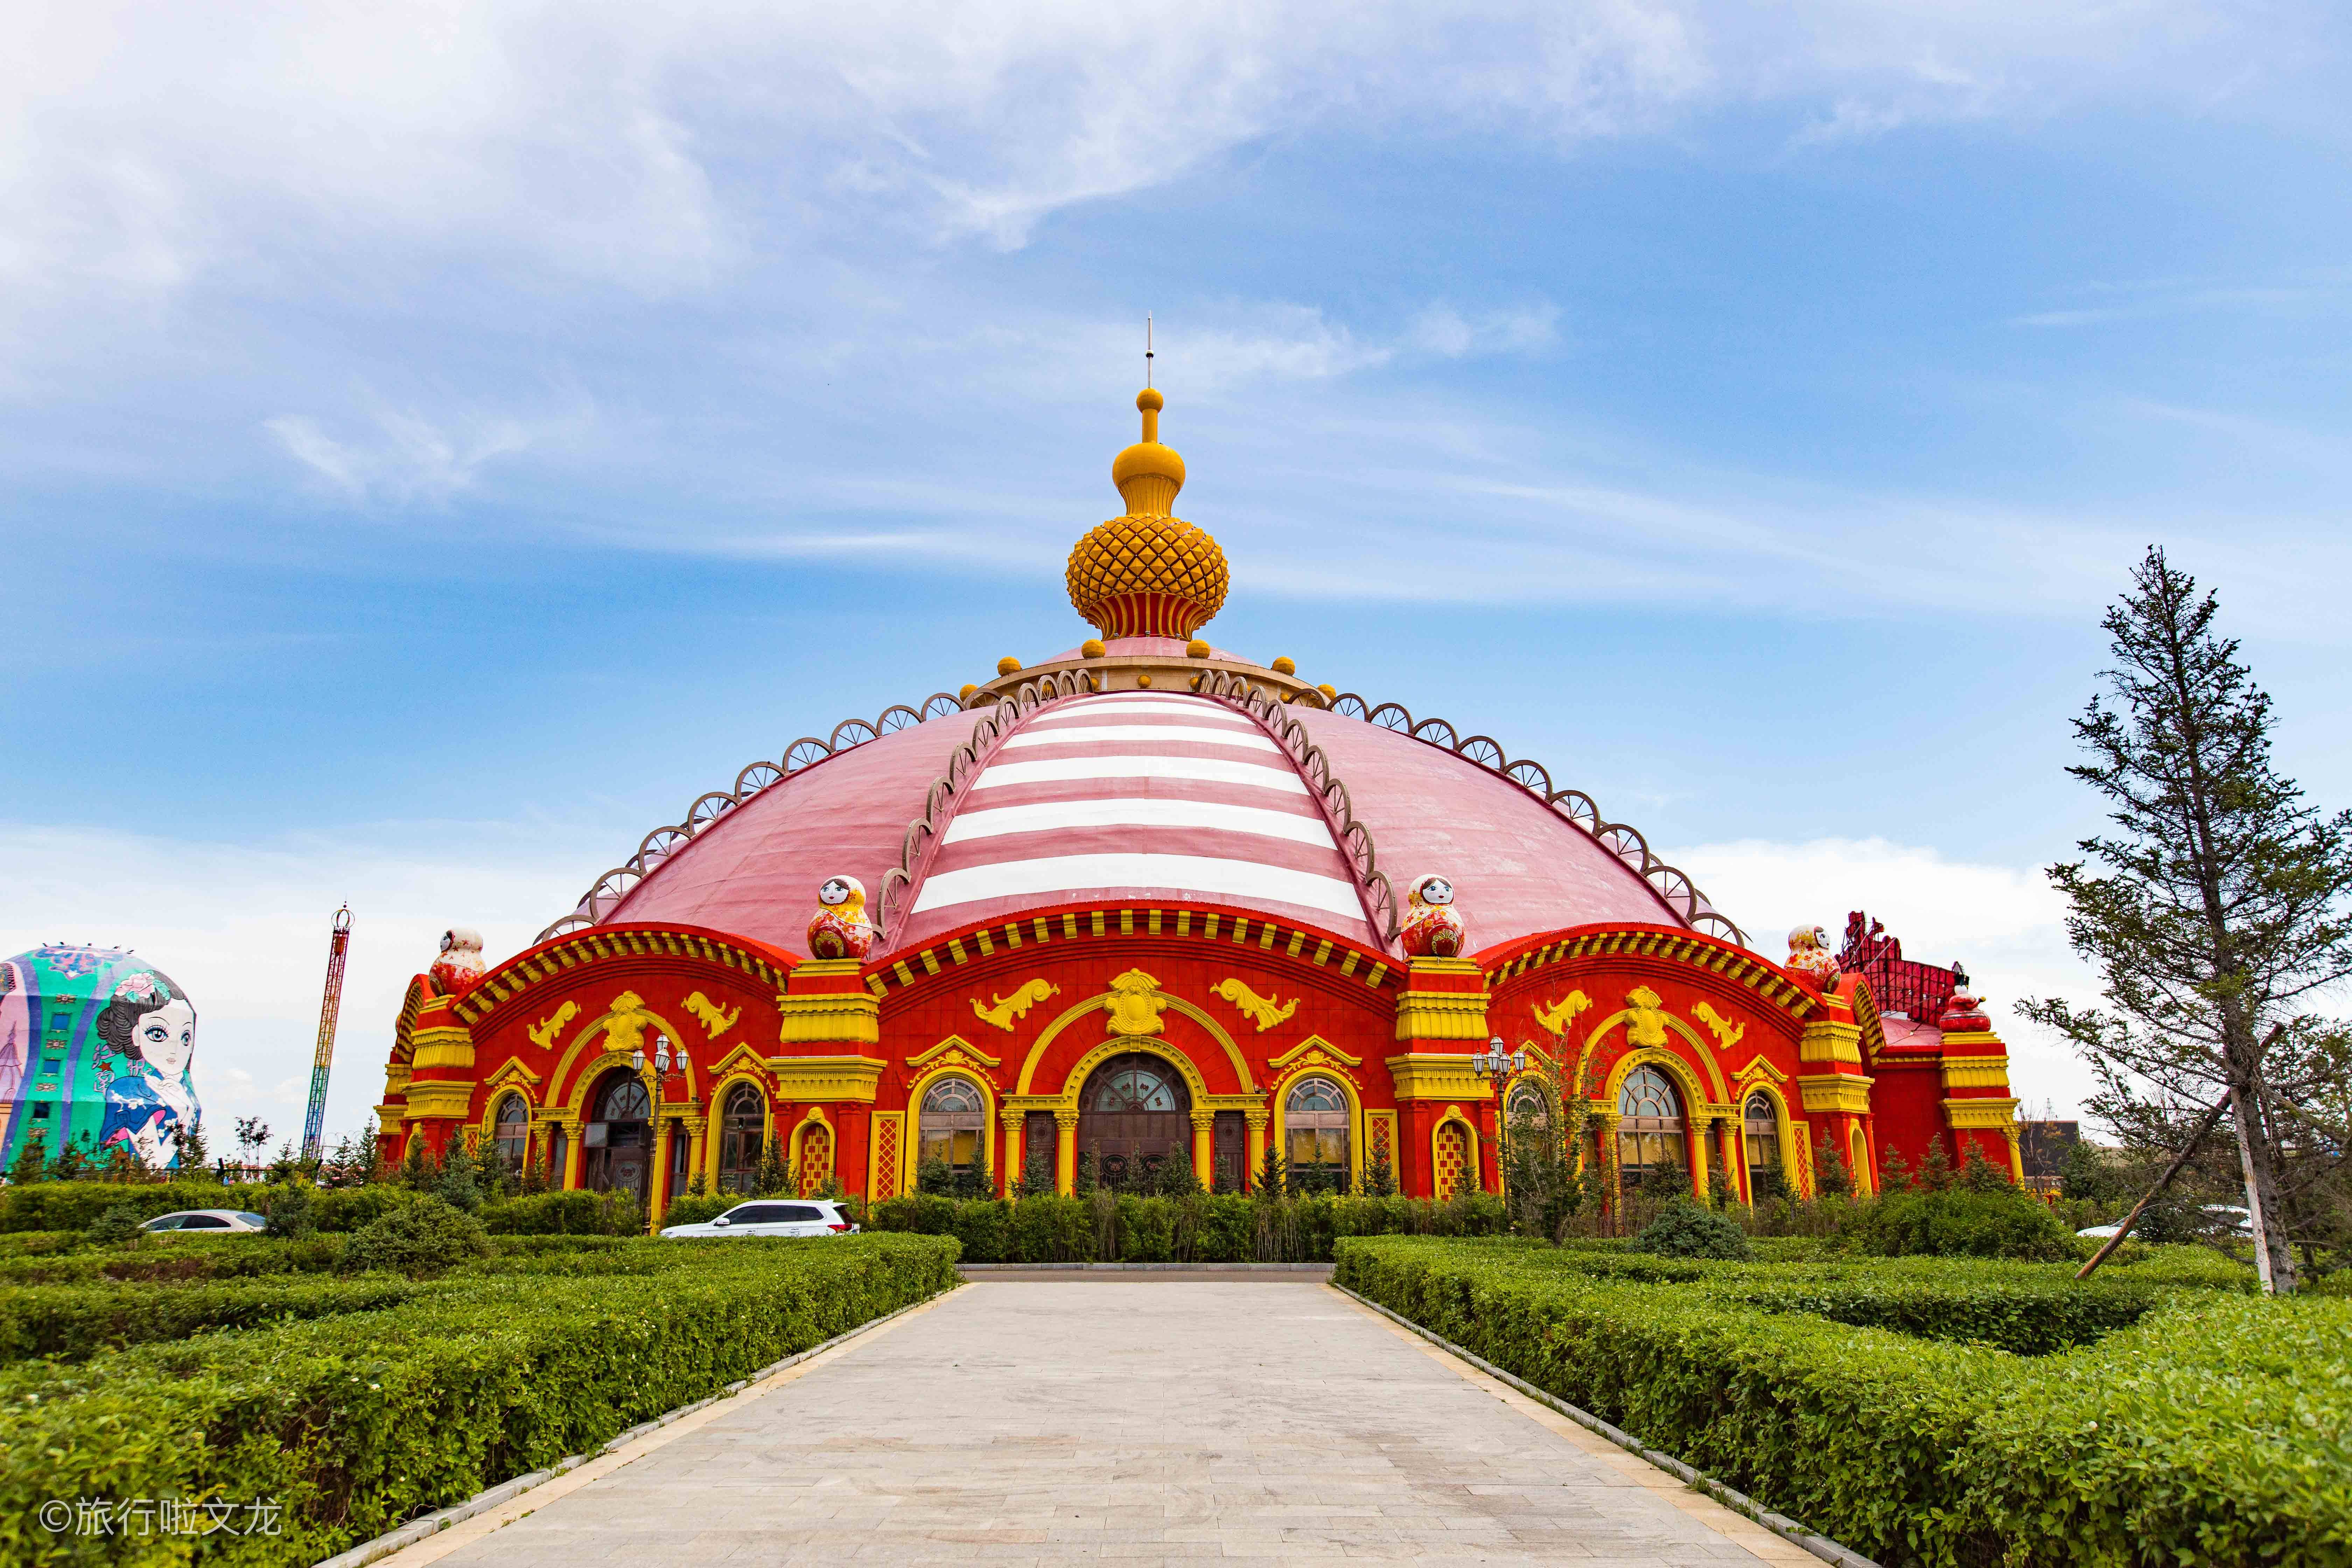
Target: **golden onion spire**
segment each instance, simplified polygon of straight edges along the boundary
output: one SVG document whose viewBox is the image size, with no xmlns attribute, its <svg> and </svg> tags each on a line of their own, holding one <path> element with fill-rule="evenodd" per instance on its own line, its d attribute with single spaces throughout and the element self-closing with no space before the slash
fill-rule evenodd
<svg viewBox="0 0 2352 1568">
<path fill-rule="evenodd" d="M 1095 527 L 1073 547 L 1066 581 L 1073 605 L 1108 638 L 1141 636 L 1189 638 L 1221 609 L 1230 584 L 1227 564 L 1217 542 L 1204 531 L 1172 515 L 1171 509 L 1186 478 L 1181 456 L 1159 441 L 1158 422 L 1165 399 L 1149 386 L 1136 397 L 1142 418 L 1141 441 L 1122 450 L 1112 462 L 1112 478 L 1129 510 Z"/>
</svg>

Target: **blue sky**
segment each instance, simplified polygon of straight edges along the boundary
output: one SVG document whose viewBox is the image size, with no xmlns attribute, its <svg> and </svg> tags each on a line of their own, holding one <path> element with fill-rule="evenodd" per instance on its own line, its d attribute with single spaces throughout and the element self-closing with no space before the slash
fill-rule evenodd
<svg viewBox="0 0 2352 1568">
<path fill-rule="evenodd" d="M 2352 440 L 2347 25 L 2317 5 L 1229 5 L 521 6 L 455 1 L 395 19 L 311 7 L 46 6 L 0 75 L 0 500 L 9 614 L 0 619 L 0 945 L 61 937 L 132 943 L 194 990 L 209 1110 L 298 1124 L 327 914 L 351 898 L 358 931 L 330 1128 L 356 1126 L 373 1099 L 399 987 L 453 920 L 511 952 L 651 827 L 794 737 L 1076 642 L 1058 573 L 1070 541 L 1113 509 L 1107 459 L 1131 437 L 1143 313 L 1156 313 L 1166 434 L 1192 468 L 1181 510 L 1220 535 L 1235 570 L 1217 642 L 1496 735 L 1641 827 L 1777 956 L 1786 926 L 1869 905 L 1926 957 L 1966 960 L 1995 998 L 2082 986 L 2037 871 L 2095 823 L 2065 731 L 2100 666 L 2096 616 L 2151 541 L 2213 585 L 2282 711 L 2281 761 L 2330 806 L 2352 794 L 2344 667 Z M 2020 1092 L 2066 1110 L 2084 1085 L 2079 1067 L 2017 1026 Z"/>
</svg>

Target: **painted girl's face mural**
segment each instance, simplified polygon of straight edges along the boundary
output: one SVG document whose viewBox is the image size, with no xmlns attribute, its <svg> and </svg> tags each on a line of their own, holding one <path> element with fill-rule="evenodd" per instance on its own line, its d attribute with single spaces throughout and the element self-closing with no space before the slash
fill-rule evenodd
<svg viewBox="0 0 2352 1568">
<path fill-rule="evenodd" d="M 192 1058 L 196 1014 L 187 1001 L 175 999 L 156 1011 L 145 1014 L 137 1022 L 131 1035 L 131 1053 L 161 1077 L 176 1079 L 185 1072 Z"/>
</svg>

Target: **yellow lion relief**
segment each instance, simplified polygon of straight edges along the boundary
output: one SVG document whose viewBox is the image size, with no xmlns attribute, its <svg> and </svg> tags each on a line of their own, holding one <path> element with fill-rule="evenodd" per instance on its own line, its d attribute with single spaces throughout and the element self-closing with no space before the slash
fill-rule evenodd
<svg viewBox="0 0 2352 1568">
<path fill-rule="evenodd" d="M 1627 1038 L 1633 1047 L 1666 1047 L 1669 1043 L 1666 1015 L 1662 1008 L 1662 997 L 1647 986 L 1637 986 L 1625 997 L 1628 1005 Z"/>
<path fill-rule="evenodd" d="M 976 1016 L 982 1021 L 1007 1032 L 1013 1030 L 1015 1021 L 1021 1018 L 1037 1003 L 1059 994 L 1059 987 L 1041 978 L 1033 978 L 1024 983 L 1010 994 L 993 997 L 993 1006 L 984 1006 L 979 998 L 971 998 L 971 1005 Z"/>
</svg>

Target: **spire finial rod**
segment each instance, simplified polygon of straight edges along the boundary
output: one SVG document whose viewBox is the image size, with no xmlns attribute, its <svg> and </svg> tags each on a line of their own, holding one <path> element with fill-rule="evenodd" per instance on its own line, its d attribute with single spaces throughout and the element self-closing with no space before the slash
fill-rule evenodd
<svg viewBox="0 0 2352 1568">
<path fill-rule="evenodd" d="M 1152 314 L 1147 311 L 1147 349 L 1146 353 L 1147 389 L 1152 385 L 1152 374 L 1154 354 L 1152 340 Z"/>
</svg>

